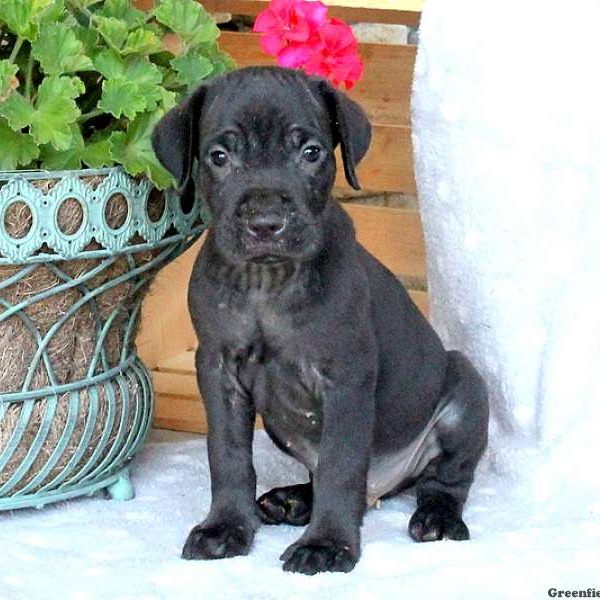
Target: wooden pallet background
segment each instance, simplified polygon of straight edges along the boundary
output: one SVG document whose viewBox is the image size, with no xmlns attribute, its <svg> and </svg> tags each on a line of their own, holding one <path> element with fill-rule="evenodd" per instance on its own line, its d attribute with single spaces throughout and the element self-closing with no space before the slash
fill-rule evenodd
<svg viewBox="0 0 600 600">
<path fill-rule="evenodd" d="M 186 306 L 187 286 L 193 262 L 203 241 L 201 238 L 191 249 L 160 273 L 143 307 L 142 326 L 137 342 L 140 355 L 151 370 L 156 394 L 155 426 L 170 429 L 205 432 L 206 426 L 204 414 L 195 379 L 194 360 L 196 341 Z M 359 49 L 365 64 L 365 77 L 349 94 L 365 108 L 374 128 L 373 144 L 358 172 L 362 188 L 376 192 L 398 192 L 410 195 L 416 194 L 413 169 L 409 106 L 416 47 L 407 45 L 361 44 Z M 355 222 L 359 240 L 401 279 L 408 283 L 409 292 L 421 310 L 427 315 L 427 295 L 423 288 L 426 276 L 424 243 L 418 211 L 348 203 L 344 205 Z M 421 0 L 326 0 L 332 14 L 353 22 L 397 23 L 413 26 L 419 22 Z M 239 66 L 274 63 L 261 52 L 256 34 L 223 32 L 220 45 L 232 55 Z M 266 0 L 203 0 L 207 10 L 255 16 L 267 4 Z M 341 188 L 348 188 L 341 175 L 335 184 Z M 418 289 L 409 289 L 415 281 Z"/>
</svg>

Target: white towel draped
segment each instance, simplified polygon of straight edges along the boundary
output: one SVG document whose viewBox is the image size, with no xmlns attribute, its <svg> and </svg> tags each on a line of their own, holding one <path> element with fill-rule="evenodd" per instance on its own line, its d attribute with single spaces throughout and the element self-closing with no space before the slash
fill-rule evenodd
<svg viewBox="0 0 600 600">
<path fill-rule="evenodd" d="M 490 387 L 492 410 L 490 456 L 498 470 L 532 485 L 540 499 L 548 499 L 558 490 L 572 485 L 587 490 L 600 483 L 600 183 L 600 3 L 594 0 L 572 0 L 568 3 L 543 0 L 428 0 L 423 14 L 412 104 L 417 181 L 427 246 L 432 320 L 448 347 L 463 350 L 483 373 Z"/>
</svg>

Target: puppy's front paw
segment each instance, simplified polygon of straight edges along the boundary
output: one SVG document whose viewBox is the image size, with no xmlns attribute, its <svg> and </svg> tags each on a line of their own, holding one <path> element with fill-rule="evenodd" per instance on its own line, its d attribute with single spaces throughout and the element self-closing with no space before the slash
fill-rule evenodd
<svg viewBox="0 0 600 600">
<path fill-rule="evenodd" d="M 253 531 L 240 525 L 223 523 L 218 525 L 208 526 L 197 525 L 191 531 L 184 546 L 182 553 L 182 558 L 189 560 L 226 558 L 248 554 L 253 540 Z"/>
<path fill-rule="evenodd" d="M 457 503 L 446 494 L 433 496 L 421 504 L 411 518 L 409 524 L 409 532 L 412 538 L 418 542 L 436 541 L 444 538 L 454 540 L 468 540 L 470 536 L 468 528 L 460 516 L 460 512 L 457 508 Z"/>
<path fill-rule="evenodd" d="M 297 572 L 312 575 L 321 572 L 351 572 L 358 560 L 358 556 L 354 556 L 350 550 L 349 546 L 332 540 L 316 540 L 311 542 L 303 543 L 298 542 L 290 546 L 281 557 L 284 562 L 283 571 Z"/>
</svg>

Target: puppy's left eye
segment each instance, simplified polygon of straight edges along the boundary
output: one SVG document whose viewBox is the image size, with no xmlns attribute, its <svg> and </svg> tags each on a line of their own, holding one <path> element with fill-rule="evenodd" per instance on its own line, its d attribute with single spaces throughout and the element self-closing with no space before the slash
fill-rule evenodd
<svg viewBox="0 0 600 600">
<path fill-rule="evenodd" d="M 321 154 L 321 149 L 317 146 L 311 146 L 305 147 L 302 153 L 302 156 L 305 161 L 312 163 L 316 162 L 319 158 Z"/>
<path fill-rule="evenodd" d="M 229 157 L 228 157 L 227 153 L 221 150 L 216 150 L 210 153 L 210 159 L 213 164 L 218 167 L 222 167 L 226 165 L 228 161 Z"/>
</svg>

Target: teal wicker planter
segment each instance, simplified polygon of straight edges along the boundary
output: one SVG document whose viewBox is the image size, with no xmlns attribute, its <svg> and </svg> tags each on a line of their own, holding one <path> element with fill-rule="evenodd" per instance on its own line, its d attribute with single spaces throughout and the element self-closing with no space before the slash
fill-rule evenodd
<svg viewBox="0 0 600 600">
<path fill-rule="evenodd" d="M 126 468 L 148 433 L 153 409 L 153 393 L 148 372 L 137 356 L 133 342 L 143 297 L 157 270 L 183 252 L 204 229 L 197 204 L 189 214 L 182 213 L 177 196 L 158 192 L 146 179 L 135 180 L 116 168 L 110 169 L 57 172 L 0 172 L 0 510 L 45 504 L 107 488 L 113 498 L 127 499 L 134 496 Z"/>
</svg>

